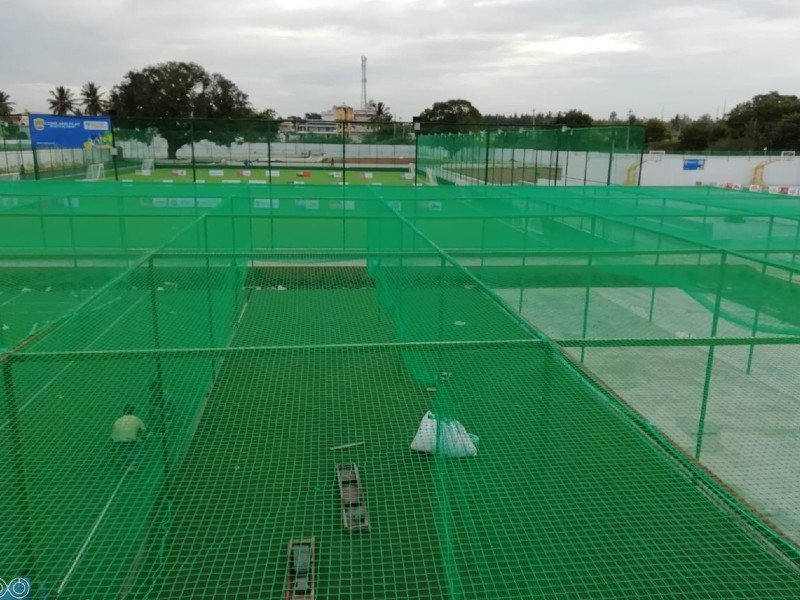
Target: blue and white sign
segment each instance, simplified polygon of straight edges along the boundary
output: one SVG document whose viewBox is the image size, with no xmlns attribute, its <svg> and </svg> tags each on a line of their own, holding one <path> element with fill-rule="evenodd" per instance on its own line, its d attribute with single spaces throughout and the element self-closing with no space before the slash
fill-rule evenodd
<svg viewBox="0 0 800 600">
<path fill-rule="evenodd" d="M 29 118 L 29 127 L 32 146 L 36 148 L 62 148 L 107 149 L 112 146 L 111 122 L 109 117 L 80 117 L 31 114 Z"/>
<path fill-rule="evenodd" d="M 703 170 L 705 165 L 706 159 L 702 158 L 688 158 L 683 160 L 683 170 L 688 171 L 692 171 Z"/>
</svg>

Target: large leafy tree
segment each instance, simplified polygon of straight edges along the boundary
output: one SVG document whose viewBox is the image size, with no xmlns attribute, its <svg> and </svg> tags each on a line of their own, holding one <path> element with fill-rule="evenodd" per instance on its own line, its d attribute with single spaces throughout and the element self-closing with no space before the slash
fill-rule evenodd
<svg viewBox="0 0 800 600">
<path fill-rule="evenodd" d="M 209 74 L 200 64 L 170 61 L 128 72 L 120 83 L 111 90 L 109 101 L 110 109 L 119 117 L 123 136 L 142 137 L 157 131 L 167 142 L 169 159 L 176 158 L 178 150 L 192 140 L 194 124 L 184 117 L 215 118 L 245 118 L 255 116 L 247 95 L 231 81 L 219 73 Z M 252 128 L 234 124 L 224 127 L 212 127 L 198 122 L 194 135 L 195 139 L 208 139 L 217 143 L 229 144 L 237 140 L 251 137 Z M 137 117 L 126 122 L 124 117 Z"/>
<path fill-rule="evenodd" d="M 482 116 L 478 109 L 465 99 L 452 99 L 444 102 L 436 102 L 429 108 L 424 110 L 419 116 L 423 132 L 449 133 L 467 132 L 482 129 Z"/>
<path fill-rule="evenodd" d="M 646 131 L 645 140 L 649 147 L 655 147 L 658 143 L 670 141 L 671 133 L 670 127 L 666 122 L 656 118 L 650 118 L 645 123 Z"/>
<path fill-rule="evenodd" d="M 785 149 L 797 149 L 800 145 L 800 132 L 797 128 L 798 119 L 800 119 L 800 98 L 794 95 L 783 95 L 775 91 L 754 96 L 751 100 L 738 105 L 729 112 L 725 123 L 732 139 L 739 140 L 739 145 L 744 149 L 756 151 L 766 147 L 778 150 Z"/>
<path fill-rule="evenodd" d="M 571 109 L 563 113 L 559 112 L 555 117 L 554 124 L 559 125 L 564 125 L 570 127 L 590 127 L 594 122 L 593 118 L 588 114 L 578 109 Z"/>
<path fill-rule="evenodd" d="M 14 105 L 14 103 L 10 101 L 10 95 L 0 89 L 0 116 L 8 116 L 12 114 L 12 108 Z"/>
<path fill-rule="evenodd" d="M 82 86 L 80 94 L 84 114 L 94 116 L 101 114 L 104 108 L 104 102 L 103 100 L 104 92 L 101 92 L 99 87 L 93 82 L 88 82 Z"/>
<path fill-rule="evenodd" d="M 51 97 L 48 100 L 49 107 L 53 114 L 57 115 L 64 116 L 70 113 L 79 114 L 79 111 L 76 105 L 76 100 L 71 90 L 63 86 L 58 86 L 49 92 Z"/>
</svg>

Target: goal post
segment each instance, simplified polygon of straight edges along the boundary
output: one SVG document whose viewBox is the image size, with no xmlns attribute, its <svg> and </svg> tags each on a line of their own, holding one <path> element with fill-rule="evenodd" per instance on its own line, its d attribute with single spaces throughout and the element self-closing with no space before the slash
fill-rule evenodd
<svg viewBox="0 0 800 600">
<path fill-rule="evenodd" d="M 101 163 L 97 163 L 88 165 L 84 181 L 97 181 L 105 179 L 104 165 Z"/>
<path fill-rule="evenodd" d="M 666 155 L 666 150 L 650 150 L 648 154 L 649 159 L 654 162 L 660 162 Z"/>
<path fill-rule="evenodd" d="M 784 161 L 790 161 L 794 159 L 796 155 L 796 151 L 790 151 L 782 151 L 781 154 L 781 160 Z"/>
<path fill-rule="evenodd" d="M 142 160 L 141 168 L 134 173 L 140 176 L 149 177 L 154 172 L 155 163 L 153 158 L 146 158 Z"/>
</svg>

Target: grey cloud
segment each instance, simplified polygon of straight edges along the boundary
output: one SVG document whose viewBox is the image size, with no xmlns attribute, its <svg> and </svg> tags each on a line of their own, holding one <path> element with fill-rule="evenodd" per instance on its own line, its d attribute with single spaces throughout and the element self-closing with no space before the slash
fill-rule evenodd
<svg viewBox="0 0 800 600">
<path fill-rule="evenodd" d="M 793 1 L 663 0 L 655 5 L 637 0 L 559 0 L 398 0 L 383 2 L 361 0 L 270 2 L 262 0 L 77 0 L 67 3 L 54 0 L 5 0 L 0 28 L 5 48 L 17 48 L 24 60 L 5 58 L 0 61 L 0 88 L 10 93 L 19 108 L 44 109 L 48 89 L 61 83 L 75 88 L 90 78 L 107 88 L 118 82 L 127 70 L 166 60 L 193 60 L 238 82 L 258 108 L 273 106 L 283 115 L 324 109 L 339 101 L 358 102 L 361 54 L 369 55 L 369 95 L 388 104 L 406 119 L 438 100 L 466 96 L 483 112 L 546 110 L 581 108 L 600 118 L 612 110 L 658 116 L 662 112 L 714 113 L 716 106 L 727 100 L 729 105 L 776 87 L 789 94 L 800 70 L 792 61 L 779 59 L 796 51 L 795 33 L 800 27 L 800 7 Z"/>
</svg>

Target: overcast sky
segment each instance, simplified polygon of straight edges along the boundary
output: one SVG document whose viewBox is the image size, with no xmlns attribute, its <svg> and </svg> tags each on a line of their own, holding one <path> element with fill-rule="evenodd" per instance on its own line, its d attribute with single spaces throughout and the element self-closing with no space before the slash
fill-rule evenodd
<svg viewBox="0 0 800 600">
<path fill-rule="evenodd" d="M 604 119 L 613 111 L 624 117 L 630 109 L 639 116 L 716 113 L 765 91 L 800 94 L 800 1 L 796 0 L 579 0 L 334 0 L 1 0 L 0 5 L 0 89 L 10 94 L 17 110 L 46 111 L 48 91 L 58 84 L 77 90 L 90 79 L 106 90 L 120 80 L 127 70 L 167 60 L 194 61 L 237 82 L 258 109 L 273 107 L 281 116 L 321 111 L 341 101 L 357 106 L 360 96 L 360 55 L 368 56 L 368 97 L 388 103 L 395 115 L 407 119 L 439 100 L 468 98 L 483 114 L 578 109 Z"/>
</svg>

